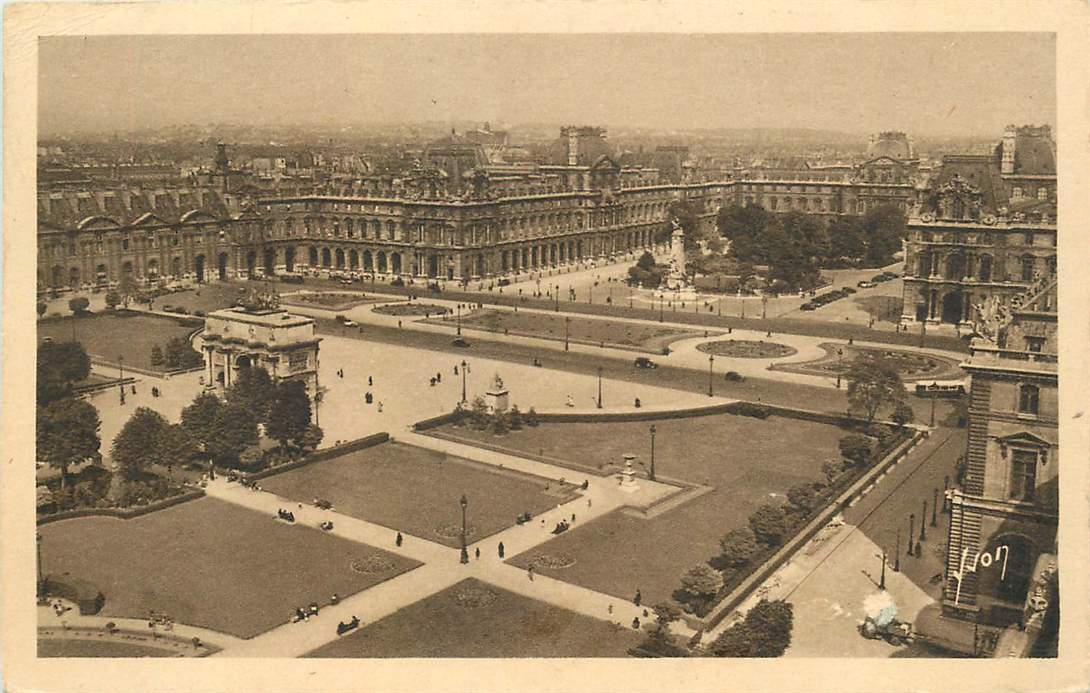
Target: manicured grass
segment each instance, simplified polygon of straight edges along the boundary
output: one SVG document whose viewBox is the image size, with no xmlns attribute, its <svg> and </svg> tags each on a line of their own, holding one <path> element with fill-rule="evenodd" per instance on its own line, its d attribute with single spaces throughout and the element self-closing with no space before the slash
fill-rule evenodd
<svg viewBox="0 0 1090 693">
<path fill-rule="evenodd" d="M 93 583 L 107 596 L 101 616 L 147 617 L 152 610 L 172 616 L 176 622 L 200 626 L 248 638 L 288 621 L 295 607 L 315 601 L 325 605 L 333 592 L 345 597 L 416 566 L 409 560 L 308 527 L 287 525 L 264 515 L 216 499 L 204 498 L 130 520 L 93 517 L 62 521 L 41 526 L 43 567 L 46 574 L 68 573 Z M 380 574 L 363 574 L 352 570 L 351 561 L 379 552 L 395 566 Z"/>
<path fill-rule="evenodd" d="M 571 317 L 567 327 L 568 338 L 573 341 L 612 345 L 638 349 L 659 353 L 670 343 L 680 339 L 702 335 L 703 331 L 692 331 L 653 325 L 607 320 Z M 463 328 L 480 329 L 492 332 L 522 335 L 563 341 L 565 336 L 565 316 L 553 313 L 500 311 L 484 309 L 462 317 L 461 322 Z M 455 324 L 448 319 L 441 323 L 449 326 Z"/>
<path fill-rule="evenodd" d="M 838 372 L 846 372 L 850 367 L 851 362 L 865 356 L 879 356 L 895 369 L 904 380 L 912 380 L 926 378 L 963 378 L 964 374 L 955 360 L 928 353 L 916 352 L 896 349 L 827 343 L 818 345 L 827 353 L 819 359 L 798 363 L 776 363 L 771 368 L 778 370 L 820 375 L 834 375 Z"/>
<path fill-rule="evenodd" d="M 354 658 L 392 657 L 406 658 L 419 657 L 625 657 L 627 650 L 643 640 L 640 633 L 519 595 L 473 579 L 466 579 L 447 589 L 309 653 L 307 657 L 331 657 Z M 484 595 L 490 602 L 474 608 L 461 605 L 457 596 L 461 594 Z"/>
<path fill-rule="evenodd" d="M 362 293 L 332 292 L 301 292 L 282 296 L 281 300 L 282 305 L 289 306 L 293 305 L 298 306 L 324 309 L 334 311 L 347 310 L 357 306 L 389 300 L 388 298 L 380 298 L 373 296 L 368 296 Z"/>
<path fill-rule="evenodd" d="M 505 435 L 499 444 L 519 450 L 580 463 L 620 463 L 625 452 L 638 455 L 640 476 L 649 468 L 650 424 L 656 424 L 655 454 L 657 476 L 713 486 L 715 490 L 647 521 L 619 510 L 586 525 L 577 524 L 572 530 L 510 561 L 524 568 L 537 553 L 565 553 L 577 558 L 573 566 L 555 570 L 540 568 L 542 573 L 624 598 L 631 598 L 638 587 L 649 605 L 670 597 L 685 570 L 718 554 L 718 540 L 729 530 L 746 525 L 750 513 L 761 503 L 782 503 L 785 491 L 796 484 L 822 479 L 820 468 L 826 460 L 839 458 L 837 442 L 846 432 L 834 426 L 774 416 L 766 420 L 730 415 L 711 416 L 646 422 L 546 424 Z M 446 429 L 462 436 L 482 434 L 461 429 Z"/>
<path fill-rule="evenodd" d="M 197 328 L 188 327 L 168 318 L 152 315 L 128 312 L 123 318 L 119 314 L 101 313 L 89 317 L 42 321 L 38 323 L 38 339 L 49 337 L 56 341 L 70 341 L 74 335 L 92 358 L 117 364 L 119 356 L 124 359 L 124 364 L 146 369 L 161 371 L 166 370 L 165 364 L 155 366 L 151 365 L 151 348 L 157 344 L 165 353 L 167 342 L 176 337 L 184 339 Z"/>
<path fill-rule="evenodd" d="M 511 472 L 491 471 L 487 467 L 451 457 L 443 453 L 392 443 L 387 443 L 269 477 L 260 482 L 264 490 L 304 503 L 320 498 L 331 501 L 338 512 L 386 526 L 391 528 L 391 542 L 395 530 L 457 548 L 460 544 L 461 509 L 458 502 L 463 493 L 467 498 L 467 536 L 471 543 L 514 524 L 517 516 L 526 511 L 537 514 L 573 497 L 554 482 L 549 492 L 544 491 L 550 482 Z"/>
<path fill-rule="evenodd" d="M 38 642 L 38 657 L 124 658 L 141 657 L 176 657 L 177 653 L 171 650 L 115 640 L 64 638 L 40 638 Z"/>
<path fill-rule="evenodd" d="M 262 281 L 249 282 L 239 281 L 207 283 L 195 289 L 167 294 L 155 299 L 154 308 L 160 310 L 167 306 L 183 307 L 191 314 L 200 309 L 206 313 L 234 306 L 245 293 L 252 288 L 264 290 L 267 285 L 282 292 L 299 289 L 296 285 L 286 285 L 276 282 L 266 283 Z"/>
</svg>

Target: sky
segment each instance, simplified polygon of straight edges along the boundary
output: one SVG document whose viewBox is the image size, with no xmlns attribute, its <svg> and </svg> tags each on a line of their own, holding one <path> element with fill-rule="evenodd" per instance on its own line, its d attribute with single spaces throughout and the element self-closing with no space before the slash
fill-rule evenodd
<svg viewBox="0 0 1090 693">
<path fill-rule="evenodd" d="M 717 34 L 263 35 L 42 37 L 39 46 L 39 131 L 44 137 L 72 131 L 124 132 L 135 128 L 220 122 L 273 124 L 348 124 L 418 122 L 564 123 L 657 128 L 814 128 L 856 133 L 901 129 L 915 135 L 994 135 L 1009 123 L 1056 123 L 1055 37 L 1051 34 L 874 33 L 870 34 Z"/>
</svg>

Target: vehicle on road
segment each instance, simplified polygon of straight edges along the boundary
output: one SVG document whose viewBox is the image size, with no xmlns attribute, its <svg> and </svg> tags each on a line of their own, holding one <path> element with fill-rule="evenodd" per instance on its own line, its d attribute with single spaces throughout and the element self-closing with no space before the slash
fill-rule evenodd
<svg viewBox="0 0 1090 693">
<path fill-rule="evenodd" d="M 460 337 L 455 339 L 450 343 L 454 346 L 462 348 L 466 348 L 470 347 L 470 343 L 466 340 Z"/>
<path fill-rule="evenodd" d="M 739 373 L 735 371 L 728 371 L 725 375 L 725 380 L 733 382 L 740 382 L 744 380 L 744 376 Z"/>
<path fill-rule="evenodd" d="M 917 382 L 915 386 L 915 395 L 923 397 L 958 398 L 966 393 L 965 384 L 964 380 L 936 380 L 929 382 Z"/>
<path fill-rule="evenodd" d="M 894 646 L 899 646 L 904 643 L 910 643 L 916 638 L 911 623 L 891 619 L 882 626 L 881 622 L 870 616 L 866 616 L 864 621 L 860 626 L 860 634 L 867 639 L 884 639 Z"/>
<path fill-rule="evenodd" d="M 637 357 L 634 362 L 633 366 L 637 368 L 648 369 L 654 369 L 658 367 L 656 363 L 650 359 L 646 357 Z"/>
<path fill-rule="evenodd" d="M 862 280 L 857 283 L 857 287 L 862 288 L 873 288 L 877 285 L 872 281 Z"/>
</svg>

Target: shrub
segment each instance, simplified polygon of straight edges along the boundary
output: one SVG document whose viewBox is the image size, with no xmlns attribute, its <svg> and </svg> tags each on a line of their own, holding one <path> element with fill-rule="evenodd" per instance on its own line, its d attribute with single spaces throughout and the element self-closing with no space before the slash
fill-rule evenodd
<svg viewBox="0 0 1090 693">
<path fill-rule="evenodd" d="M 74 315 L 81 315 L 87 312 L 89 305 L 89 299 L 81 296 L 79 297 L 75 297 L 69 300 L 68 305 Z"/>
<path fill-rule="evenodd" d="M 390 283 L 391 286 L 398 287 L 403 287 L 405 284 L 404 280 L 400 277 L 395 277 Z"/>
<path fill-rule="evenodd" d="M 109 289 L 104 298 L 107 307 L 112 310 L 116 308 L 121 302 L 121 296 L 115 289 Z"/>
<path fill-rule="evenodd" d="M 873 445 L 871 440 L 865 436 L 857 434 L 853 434 L 840 439 L 839 444 L 839 448 L 842 455 L 846 459 L 853 465 L 857 467 L 861 467 L 865 466 L 870 462 L 873 451 Z"/>
<path fill-rule="evenodd" d="M 508 420 L 508 425 L 509 429 L 514 431 L 521 430 L 523 421 L 523 416 L 522 414 L 516 405 L 511 408 L 507 414 Z"/>
<path fill-rule="evenodd" d="M 239 456 L 238 468 L 245 471 L 255 471 L 259 470 L 265 466 L 265 454 L 259 446 L 249 446 Z"/>
<path fill-rule="evenodd" d="M 816 503 L 817 495 L 812 483 L 803 483 L 792 487 L 787 491 L 786 495 L 790 504 L 801 513 L 806 513 L 813 509 Z"/>
<path fill-rule="evenodd" d="M 787 523 L 784 511 L 778 506 L 765 504 L 759 507 L 749 516 L 749 524 L 757 540 L 771 546 L 776 546 L 781 543 L 787 531 Z"/>
<path fill-rule="evenodd" d="M 714 597 L 723 586 L 722 576 L 715 570 L 706 564 L 702 563 L 693 567 L 682 576 L 681 581 L 682 590 L 689 596 L 700 598 Z"/>
<path fill-rule="evenodd" d="M 739 402 L 727 405 L 725 412 L 736 415 L 748 416 L 760 419 L 767 419 L 771 414 L 771 410 L 766 406 L 749 402 Z"/>
<path fill-rule="evenodd" d="M 153 345 L 151 349 L 150 363 L 154 366 L 162 365 L 165 361 L 162 349 L 159 345 Z"/>
<path fill-rule="evenodd" d="M 496 435 L 502 435 L 508 433 L 508 427 L 507 418 L 498 412 L 492 418 L 491 426 L 492 432 Z"/>
<path fill-rule="evenodd" d="M 538 426 L 540 422 L 536 411 L 532 406 L 528 411 L 525 417 L 525 422 L 527 426 L 534 427 Z"/>
<path fill-rule="evenodd" d="M 899 401 L 895 406 L 894 410 L 891 416 L 892 421 L 899 426 L 904 426 L 914 420 L 914 411 L 905 401 Z"/>
<path fill-rule="evenodd" d="M 793 610 L 791 604 L 780 600 L 772 602 L 763 599 L 747 613 L 744 620 L 725 630 L 712 644 L 708 649 L 717 657 L 778 657 L 783 655 L 790 643 L 793 624 Z"/>
<path fill-rule="evenodd" d="M 742 527 L 730 531 L 720 539 L 721 552 L 720 557 L 721 562 L 728 568 L 736 568 L 747 564 L 758 551 L 759 547 L 755 534 L 749 527 Z"/>
<path fill-rule="evenodd" d="M 205 317 L 206 315 L 206 311 L 202 310 L 197 309 L 199 310 L 194 310 L 193 314 L 199 317 Z"/>
<path fill-rule="evenodd" d="M 48 594 L 69 600 L 77 604 L 81 615 L 93 615 L 100 611 L 105 602 L 105 597 L 95 585 L 83 579 L 67 575 L 55 576 L 51 575 L 46 578 L 46 590 Z"/>
<path fill-rule="evenodd" d="M 834 484 L 836 480 L 841 474 L 843 470 L 842 464 L 838 461 L 829 460 L 823 464 L 821 470 L 827 481 L 830 486 Z"/>
</svg>

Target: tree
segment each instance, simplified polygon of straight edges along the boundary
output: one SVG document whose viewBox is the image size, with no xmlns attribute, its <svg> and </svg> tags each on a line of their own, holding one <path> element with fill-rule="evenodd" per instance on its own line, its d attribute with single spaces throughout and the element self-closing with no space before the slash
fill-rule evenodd
<svg viewBox="0 0 1090 693">
<path fill-rule="evenodd" d="M 834 219 L 827 228 L 827 235 L 829 242 L 829 249 L 828 254 L 831 258 L 838 259 L 842 258 L 855 260 L 863 258 L 866 252 L 866 240 L 858 218 L 849 216 L 842 216 Z"/>
<path fill-rule="evenodd" d="M 864 467 L 870 462 L 873 451 L 873 444 L 871 439 L 866 436 L 858 434 L 853 434 L 840 439 L 839 444 L 839 448 L 842 456 L 850 462 L 854 467 Z"/>
<path fill-rule="evenodd" d="M 896 369 L 886 359 L 862 356 L 851 360 L 846 372 L 848 397 L 851 407 L 864 413 L 868 423 L 872 422 L 880 408 L 899 401 L 904 393 L 904 389 Z"/>
<path fill-rule="evenodd" d="M 670 630 L 670 625 L 681 618 L 682 612 L 680 608 L 671 602 L 665 601 L 655 604 L 652 608 L 656 621 L 656 627 L 651 633 L 652 638 L 661 642 L 665 642 L 669 640 Z"/>
<path fill-rule="evenodd" d="M 655 258 L 649 251 L 645 251 L 636 263 L 636 267 L 648 272 L 655 266 Z"/>
<path fill-rule="evenodd" d="M 508 420 L 502 413 L 496 412 L 492 419 L 491 426 L 493 434 L 498 435 L 503 435 L 507 433 L 509 429 Z"/>
<path fill-rule="evenodd" d="M 206 443 L 206 451 L 215 462 L 224 466 L 234 466 L 237 462 L 240 454 L 246 447 L 258 443 L 257 420 L 250 411 L 237 405 L 226 404 L 220 407 L 212 424 L 213 437 Z"/>
<path fill-rule="evenodd" d="M 85 297 L 79 296 L 70 299 L 68 303 L 70 309 L 74 315 L 81 315 L 87 312 L 90 304 L 89 300 Z"/>
<path fill-rule="evenodd" d="M 119 282 L 118 291 L 123 305 L 126 309 L 130 302 L 137 294 L 139 290 L 131 274 L 127 273 L 123 273 Z"/>
<path fill-rule="evenodd" d="M 37 396 L 39 404 L 45 404 L 69 395 L 71 391 L 70 387 L 72 383 L 87 378 L 90 373 L 90 359 L 80 343 L 71 341 L 67 342 L 49 342 L 39 343 L 37 354 Z"/>
<path fill-rule="evenodd" d="M 161 437 L 169 425 L 165 418 L 157 412 L 146 407 L 138 407 L 116 436 L 111 447 L 111 457 L 119 474 L 126 480 L 135 480 L 151 465 L 161 463 Z"/>
<path fill-rule="evenodd" d="M 96 462 L 101 459 L 99 430 L 100 424 L 98 412 L 94 406 L 84 400 L 72 398 L 62 398 L 36 409 L 36 458 L 61 471 L 61 490 L 66 488 L 69 467 L 89 459 Z"/>
<path fill-rule="evenodd" d="M 901 249 L 902 241 L 906 235 L 906 222 L 904 213 L 898 208 L 892 205 L 881 205 L 868 211 L 861 221 L 862 230 L 867 242 L 865 261 L 868 266 L 876 267 L 886 265 L 892 262 L 894 254 Z"/>
<path fill-rule="evenodd" d="M 43 317 L 46 312 L 48 308 L 47 304 L 43 301 L 39 301 L 36 306 L 37 314 L 39 318 Z"/>
<path fill-rule="evenodd" d="M 215 433 L 215 423 L 220 410 L 223 405 L 220 399 L 210 392 L 203 392 L 196 397 L 192 403 L 184 408 L 181 413 L 181 424 L 192 436 L 196 444 L 207 450 Z"/>
<path fill-rule="evenodd" d="M 105 295 L 105 303 L 108 308 L 112 310 L 116 308 L 121 302 L 121 295 L 115 290 L 110 288 Z"/>
<path fill-rule="evenodd" d="M 522 430 L 523 416 L 517 405 L 511 407 L 508 413 L 508 426 L 510 430 Z"/>
<path fill-rule="evenodd" d="M 162 349 L 158 344 L 151 346 L 150 363 L 155 366 L 163 365 L 164 361 L 164 357 Z"/>
<path fill-rule="evenodd" d="M 187 368 L 191 368 L 195 367 L 203 362 L 201 355 L 193 349 L 188 341 L 181 337 L 176 337 L 169 340 L 166 347 L 166 363 L 169 369 Z"/>
<path fill-rule="evenodd" d="M 832 485 L 842 472 L 842 464 L 837 461 L 830 460 L 823 463 L 821 470 L 826 479 L 828 484 Z"/>
<path fill-rule="evenodd" d="M 239 456 L 239 466 L 244 470 L 252 471 L 260 468 L 264 460 L 264 452 L 257 444 L 246 448 Z"/>
<path fill-rule="evenodd" d="M 170 424 L 163 429 L 158 440 L 158 455 L 159 463 L 165 466 L 170 475 L 175 465 L 181 466 L 193 459 L 197 452 L 197 442 L 188 429 L 179 424 Z"/>
<path fill-rule="evenodd" d="M 282 448 L 286 448 L 289 442 L 296 442 L 302 439 L 311 421 L 311 404 L 305 382 L 297 380 L 288 380 L 280 383 L 276 388 L 275 396 L 270 406 L 266 424 L 266 435 L 279 442 Z"/>
<path fill-rule="evenodd" d="M 299 447 L 304 450 L 310 452 L 314 451 L 320 444 L 324 436 L 324 432 L 320 427 L 315 424 L 308 424 L 302 435 L 296 442 Z"/>
<path fill-rule="evenodd" d="M 903 401 L 896 402 L 891 418 L 894 423 L 901 427 L 903 427 L 914 420 L 914 412 L 910 405 Z"/>
<path fill-rule="evenodd" d="M 525 422 L 527 426 L 534 427 L 538 426 L 540 422 L 538 415 L 534 407 L 530 407 L 525 417 Z"/>
<path fill-rule="evenodd" d="M 714 597 L 723 586 L 722 575 L 716 570 L 704 563 L 695 566 L 685 573 L 681 579 L 682 590 L 687 594 L 697 599 L 708 599 Z"/>
<path fill-rule="evenodd" d="M 236 379 L 226 393 L 226 401 L 231 404 L 235 404 L 251 411 L 259 422 L 263 423 L 267 422 L 270 410 L 277 395 L 277 387 L 266 370 L 259 367 L 240 368 Z"/>
<path fill-rule="evenodd" d="M 789 488 L 786 494 L 788 500 L 791 505 L 799 511 L 805 513 L 813 509 L 817 499 L 817 495 L 812 483 L 802 483 Z"/>
<path fill-rule="evenodd" d="M 793 609 L 791 604 L 781 600 L 769 601 L 763 599 L 750 610 L 745 617 L 745 623 L 752 635 L 750 657 L 778 657 L 783 655 L 790 643 L 793 625 Z"/>
<path fill-rule="evenodd" d="M 753 530 L 748 527 L 742 527 L 730 531 L 720 539 L 721 559 L 724 565 L 729 568 L 738 568 L 749 562 L 760 548 Z"/>
<path fill-rule="evenodd" d="M 479 430 L 483 430 L 489 424 L 489 409 L 484 397 L 478 396 L 472 400 L 470 411 L 470 417 L 472 425 Z"/>
<path fill-rule="evenodd" d="M 780 544 L 787 530 L 786 518 L 783 509 L 779 506 L 764 504 L 759 507 L 749 516 L 749 524 L 756 538 L 759 542 L 774 546 Z"/>
<path fill-rule="evenodd" d="M 793 624 L 792 605 L 781 600 L 770 602 L 763 599 L 750 610 L 742 622 L 737 623 L 726 630 L 713 642 L 709 649 L 716 657 L 778 657 L 783 655 L 790 643 Z"/>
</svg>

